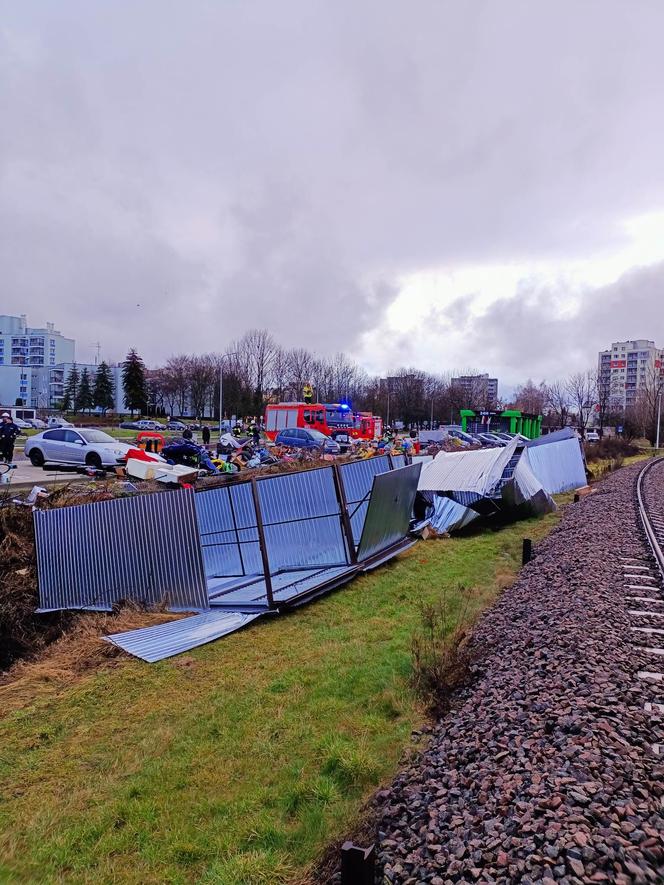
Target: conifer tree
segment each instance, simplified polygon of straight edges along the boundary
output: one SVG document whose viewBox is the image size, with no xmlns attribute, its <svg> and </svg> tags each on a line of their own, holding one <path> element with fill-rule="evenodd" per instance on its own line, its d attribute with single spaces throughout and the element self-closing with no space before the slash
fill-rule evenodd
<svg viewBox="0 0 664 885">
<path fill-rule="evenodd" d="M 124 403 L 133 417 L 134 411 L 142 412 L 146 409 L 148 396 L 144 362 L 135 349 L 131 347 L 123 364 L 122 375 L 124 394 Z"/>
<path fill-rule="evenodd" d="M 98 367 L 95 379 L 93 397 L 95 406 L 100 408 L 105 416 L 107 409 L 113 409 L 115 400 L 115 393 L 113 377 L 108 364 L 103 360 Z"/>
</svg>

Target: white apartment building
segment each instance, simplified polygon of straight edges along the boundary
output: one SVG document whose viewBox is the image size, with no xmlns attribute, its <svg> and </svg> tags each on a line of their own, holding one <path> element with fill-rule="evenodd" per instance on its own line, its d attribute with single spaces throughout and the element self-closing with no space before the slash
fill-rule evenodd
<svg viewBox="0 0 664 885">
<path fill-rule="evenodd" d="M 0 315 L 0 404 L 13 405 L 19 400 L 30 405 L 33 398 L 33 370 L 53 367 L 60 363 L 71 362 L 75 359 L 75 342 L 56 330 L 53 323 L 47 323 L 45 327 L 28 327 L 26 315 L 16 316 Z"/>
<path fill-rule="evenodd" d="M 43 410 L 57 408 L 62 398 L 65 384 L 75 361 L 75 341 L 64 336 L 54 328 L 54 323 L 47 323 L 45 328 L 28 327 L 27 318 L 24 314 L 20 316 L 0 315 L 0 405 L 13 406 L 21 401 L 24 405 Z M 115 412 L 124 411 L 121 366 L 111 366 L 115 384 Z M 92 383 L 98 367 L 92 364 L 77 364 L 79 375 L 86 367 Z"/>
<path fill-rule="evenodd" d="M 639 390 L 642 389 L 656 377 L 664 377 L 664 351 L 656 346 L 654 341 L 643 339 L 637 339 L 612 343 L 611 348 L 599 353 L 598 368 L 603 383 L 607 385 L 616 406 L 627 408 L 635 402 Z"/>
</svg>

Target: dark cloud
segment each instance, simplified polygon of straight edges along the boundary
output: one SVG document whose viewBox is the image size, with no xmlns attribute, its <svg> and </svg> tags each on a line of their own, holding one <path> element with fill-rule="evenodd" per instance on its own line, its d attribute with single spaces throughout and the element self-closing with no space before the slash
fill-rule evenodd
<svg viewBox="0 0 664 885">
<path fill-rule="evenodd" d="M 657 1 L 626 4 L 621 0 L 479 3 L 427 0 L 417 3 L 284 2 L 96 3 L 79 0 L 43 3 L 4 4 L 0 30 L 0 239 L 2 251 L 4 311 L 27 312 L 35 324 L 50 319 L 79 339 L 82 359 L 87 341 L 101 340 L 109 356 L 117 357 L 133 342 L 153 361 L 176 349 L 219 349 L 248 326 L 265 325 L 286 342 L 324 351 L 353 350 L 361 335 L 379 326 L 405 275 L 431 268 L 507 262 L 567 261 L 621 247 L 623 219 L 664 206 L 664 177 L 661 171 L 664 6 Z M 546 293 L 520 293 L 513 301 L 500 303 L 481 321 L 523 328 L 536 314 L 537 366 L 554 365 L 558 344 L 543 333 L 559 322 Z M 475 335 L 470 314 L 457 304 L 458 321 L 446 333 Z M 385 354 L 408 353 L 404 337 L 386 343 Z"/>
</svg>

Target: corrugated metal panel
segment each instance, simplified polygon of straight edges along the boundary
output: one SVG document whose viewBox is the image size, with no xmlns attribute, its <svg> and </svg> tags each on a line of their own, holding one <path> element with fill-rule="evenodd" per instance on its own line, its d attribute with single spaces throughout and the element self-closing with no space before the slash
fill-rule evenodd
<svg viewBox="0 0 664 885">
<path fill-rule="evenodd" d="M 587 480 L 580 445 L 577 438 L 570 438 L 556 442 L 527 448 L 529 464 L 532 471 L 542 484 L 545 490 L 551 494 L 560 493 L 587 485 Z"/>
<path fill-rule="evenodd" d="M 206 574 L 208 578 L 259 574 L 263 572 L 255 511 L 250 483 L 240 483 L 197 493 L 195 497 L 196 510 L 201 538 Z"/>
<path fill-rule="evenodd" d="M 207 643 L 237 630 L 259 617 L 256 613 L 225 612 L 217 609 L 194 616 L 160 625 L 114 634 L 104 637 L 108 641 L 135 656 L 151 663 L 176 655 Z"/>
<path fill-rule="evenodd" d="M 440 533 L 458 530 L 466 526 L 479 517 L 478 513 L 460 504 L 449 498 L 438 495 L 434 496 L 433 514 L 430 520 L 432 526 L 436 531 Z"/>
<path fill-rule="evenodd" d="M 573 438 L 578 440 L 578 434 L 572 427 L 566 427 L 561 429 L 526 442 L 525 445 L 528 448 L 536 447 L 562 441 Z"/>
<path fill-rule="evenodd" d="M 415 464 L 384 474 L 379 474 L 374 477 L 370 501 L 360 543 L 358 549 L 358 561 L 364 561 L 402 540 L 407 536 L 420 473 L 423 465 Z"/>
<path fill-rule="evenodd" d="M 129 599 L 149 604 L 158 604 L 165 600 L 174 608 L 199 609 L 209 607 L 192 490 L 179 490 L 34 512 L 34 519 L 39 581 L 40 607 L 44 609 L 109 608 L 118 600 Z"/>
<path fill-rule="evenodd" d="M 424 465 L 419 484 L 420 490 L 428 490 L 442 492 L 474 492 L 481 496 L 490 496 L 498 485 L 504 470 L 514 454 L 519 442 L 515 439 L 505 447 L 459 452 L 440 452 L 431 463 Z"/>
<path fill-rule="evenodd" d="M 396 469 L 406 466 L 406 457 L 402 454 L 392 454 L 391 459 L 393 468 Z"/>
<path fill-rule="evenodd" d="M 321 569 L 299 569 L 282 572 L 272 577 L 273 598 L 278 602 L 282 603 L 322 585 L 343 575 L 347 575 L 349 579 L 357 571 L 351 565 Z M 211 592 L 210 606 L 250 611 L 260 607 L 267 608 L 267 600 L 265 580 L 261 577 L 243 586 L 220 588 Z"/>
<path fill-rule="evenodd" d="M 366 516 L 369 496 L 371 491 L 374 476 L 391 470 L 388 456 L 377 456 L 369 459 L 347 463 L 340 466 L 340 475 L 344 488 L 351 524 L 354 543 L 359 544 Z"/>
<path fill-rule="evenodd" d="M 264 529 L 271 574 L 284 569 L 313 565 L 328 566 L 348 564 L 348 556 L 341 523 L 341 513 L 335 487 L 332 467 L 323 468 L 275 476 L 258 481 L 257 486 Z"/>
</svg>

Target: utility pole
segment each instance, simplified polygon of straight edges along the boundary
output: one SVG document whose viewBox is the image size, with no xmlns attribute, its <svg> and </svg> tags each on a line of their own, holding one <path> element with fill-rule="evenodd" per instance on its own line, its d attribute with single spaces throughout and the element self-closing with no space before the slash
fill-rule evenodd
<svg viewBox="0 0 664 885">
<path fill-rule="evenodd" d="M 660 438 L 661 414 L 662 398 L 662 394 L 660 391 L 658 398 L 657 426 L 656 431 L 656 443 L 655 447 L 659 450 Z"/>
</svg>

